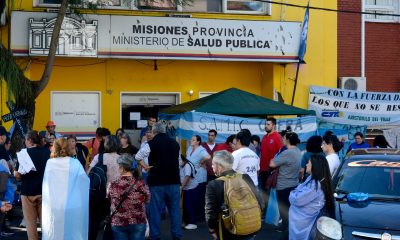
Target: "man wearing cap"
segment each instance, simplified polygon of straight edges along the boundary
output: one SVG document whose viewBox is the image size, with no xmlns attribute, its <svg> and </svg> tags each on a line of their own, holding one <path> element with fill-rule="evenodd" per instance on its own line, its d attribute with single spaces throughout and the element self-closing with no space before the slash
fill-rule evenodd
<svg viewBox="0 0 400 240">
<path fill-rule="evenodd" d="M 46 127 L 46 131 L 42 131 L 38 134 L 42 137 L 46 139 L 46 142 L 49 138 L 50 134 L 54 134 L 56 138 L 60 138 L 63 136 L 55 131 L 56 127 L 56 124 L 52 121 L 48 121 Z"/>
</svg>

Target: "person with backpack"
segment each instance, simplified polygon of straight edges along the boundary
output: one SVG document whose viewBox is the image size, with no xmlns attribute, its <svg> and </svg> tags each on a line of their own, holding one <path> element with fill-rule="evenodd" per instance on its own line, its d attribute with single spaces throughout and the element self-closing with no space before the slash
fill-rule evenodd
<svg viewBox="0 0 400 240">
<path fill-rule="evenodd" d="M 196 216 L 197 220 L 202 221 L 204 220 L 204 216 L 205 196 L 207 180 L 207 169 L 206 165 L 211 159 L 211 157 L 207 151 L 202 145 L 202 138 L 198 135 L 193 135 L 190 141 L 190 145 L 186 152 L 186 156 L 189 161 L 195 166 L 197 173 L 195 178 L 199 185 L 198 188 L 198 197 L 196 207 L 197 211 L 196 212 Z"/>
<path fill-rule="evenodd" d="M 206 203 L 205 210 L 206 220 L 212 240 L 253 240 L 256 234 L 261 229 L 261 214 L 265 201 L 259 193 L 251 178 L 246 174 L 239 174 L 232 170 L 232 167 L 234 159 L 231 153 L 225 150 L 215 152 L 212 161 L 212 167 L 215 174 L 218 178 L 209 182 L 206 191 Z"/>
<path fill-rule="evenodd" d="M 183 225 L 185 229 L 190 230 L 197 229 L 196 221 L 196 217 L 195 213 L 198 194 L 197 187 L 198 189 L 198 183 L 195 177 L 196 175 L 196 171 L 194 166 L 185 156 L 181 155 L 180 175 L 181 179 L 181 195 L 183 199 Z"/>
<path fill-rule="evenodd" d="M 119 139 L 113 135 L 108 135 L 105 139 L 104 144 L 105 152 L 95 156 L 89 167 L 90 190 L 89 205 L 89 240 L 96 240 L 98 230 L 100 223 L 109 211 L 110 203 L 106 199 L 106 189 L 110 184 L 112 182 L 118 179 L 120 175 L 117 159 L 121 156 L 117 152 L 120 145 Z"/>
</svg>

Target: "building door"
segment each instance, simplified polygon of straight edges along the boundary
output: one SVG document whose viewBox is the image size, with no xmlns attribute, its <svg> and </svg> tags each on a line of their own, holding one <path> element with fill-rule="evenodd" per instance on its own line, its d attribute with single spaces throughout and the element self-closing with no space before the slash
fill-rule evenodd
<svg viewBox="0 0 400 240">
<path fill-rule="evenodd" d="M 121 127 L 128 132 L 131 137 L 132 143 L 137 146 L 139 145 L 140 133 L 141 129 L 147 125 L 147 119 L 150 117 L 157 117 L 160 110 L 164 108 L 179 104 L 180 102 L 180 93 L 121 93 Z"/>
</svg>

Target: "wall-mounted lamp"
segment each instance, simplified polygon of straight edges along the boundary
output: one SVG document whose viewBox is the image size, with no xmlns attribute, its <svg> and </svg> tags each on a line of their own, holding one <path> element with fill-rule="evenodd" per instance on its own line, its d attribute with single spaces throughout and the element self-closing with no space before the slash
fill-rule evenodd
<svg viewBox="0 0 400 240">
<path fill-rule="evenodd" d="M 194 92 L 193 90 L 189 90 L 188 93 L 189 96 L 192 96 Z"/>
<path fill-rule="evenodd" d="M 157 60 L 154 60 L 154 71 L 157 71 L 158 69 Z"/>
</svg>

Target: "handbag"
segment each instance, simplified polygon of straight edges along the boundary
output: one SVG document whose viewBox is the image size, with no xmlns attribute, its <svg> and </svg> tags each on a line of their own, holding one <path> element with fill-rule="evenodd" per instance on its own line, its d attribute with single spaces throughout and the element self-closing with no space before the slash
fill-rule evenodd
<svg viewBox="0 0 400 240">
<path fill-rule="evenodd" d="M 279 168 L 277 168 L 273 170 L 268 178 L 266 182 L 265 189 L 268 190 L 273 189 L 271 188 L 276 188 L 278 175 L 279 173 Z"/>
<path fill-rule="evenodd" d="M 269 199 L 267 208 L 266 213 L 265 219 L 265 223 L 270 224 L 277 226 L 278 226 L 280 217 L 278 206 L 278 204 L 276 190 L 275 188 L 272 188 L 270 191 Z"/>
<path fill-rule="evenodd" d="M 135 186 L 132 184 L 128 190 L 122 195 L 120 201 L 116 207 L 106 218 L 104 222 L 104 228 L 103 226 L 104 231 L 103 236 L 103 240 L 112 240 L 114 239 L 111 227 L 111 221 L 112 217 L 116 214 L 117 210 L 121 207 L 123 202 L 126 200 L 128 195 L 133 188 Z"/>
</svg>

